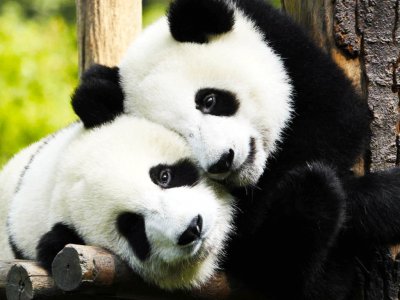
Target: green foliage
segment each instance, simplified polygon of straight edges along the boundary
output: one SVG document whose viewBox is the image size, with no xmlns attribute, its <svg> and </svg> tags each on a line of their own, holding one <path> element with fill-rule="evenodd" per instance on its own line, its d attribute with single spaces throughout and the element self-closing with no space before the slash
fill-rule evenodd
<svg viewBox="0 0 400 300">
<path fill-rule="evenodd" d="M 281 0 L 272 0 L 271 2 L 274 6 L 279 8 L 280 6 L 281 8 Z"/>
<path fill-rule="evenodd" d="M 18 6 L 10 2 L 2 7 L 2 12 L 0 16 L 0 143 L 0 166 L 21 148 L 66 125 L 75 118 L 69 103 L 70 95 L 77 83 L 77 55 L 75 31 L 75 26 L 67 25 L 65 20 L 60 17 L 51 17 L 45 20 L 38 20 L 26 19 Z"/>
<path fill-rule="evenodd" d="M 0 13 L 3 13 L 4 8 L 8 7 L 10 3 L 15 7 L 18 7 L 18 10 L 22 13 L 24 18 L 35 19 L 45 19 L 56 15 L 62 17 L 71 24 L 75 22 L 76 18 L 76 10 L 75 1 L 71 0 L 0 0 Z"/>
<path fill-rule="evenodd" d="M 149 2 L 144 8 L 143 13 L 143 26 L 145 27 L 149 25 L 155 21 L 160 17 L 164 15 L 165 15 L 168 4 L 168 1 L 154 1 L 150 2 L 149 0 L 150 4 Z"/>
</svg>

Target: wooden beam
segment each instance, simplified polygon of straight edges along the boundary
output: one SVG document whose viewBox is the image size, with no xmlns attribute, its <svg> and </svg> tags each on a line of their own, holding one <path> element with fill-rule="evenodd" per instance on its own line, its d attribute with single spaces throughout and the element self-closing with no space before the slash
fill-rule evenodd
<svg viewBox="0 0 400 300">
<path fill-rule="evenodd" d="M 114 66 L 118 64 L 122 56 L 125 52 L 128 46 L 141 29 L 142 19 L 142 11 L 141 0 L 76 0 L 77 11 L 78 29 L 79 63 L 79 67 L 80 73 L 94 63 L 99 63 L 110 66 Z"/>
</svg>

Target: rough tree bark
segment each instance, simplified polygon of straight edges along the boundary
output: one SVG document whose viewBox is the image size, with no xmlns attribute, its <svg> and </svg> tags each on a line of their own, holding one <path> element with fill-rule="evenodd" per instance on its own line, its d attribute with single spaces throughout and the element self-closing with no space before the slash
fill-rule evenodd
<svg viewBox="0 0 400 300">
<path fill-rule="evenodd" d="M 311 34 L 320 46 L 333 56 L 336 61 L 345 71 L 362 95 L 366 98 L 374 113 L 371 161 L 371 170 L 385 169 L 400 163 L 400 145 L 399 141 L 400 129 L 398 122 L 398 115 L 400 91 L 400 51 L 399 47 L 400 37 L 399 19 L 400 9 L 399 0 L 282 0 L 283 8 L 299 22 L 309 29 Z"/>
<path fill-rule="evenodd" d="M 141 29 L 142 17 L 142 8 L 140 0 L 76 0 L 78 27 L 79 59 L 79 63 L 80 73 L 94 63 L 100 63 L 105 65 L 114 66 L 118 64 L 122 55 L 126 50 L 128 46 Z"/>
<path fill-rule="evenodd" d="M 282 0 L 282 6 L 294 19 L 308 29 L 312 37 L 326 52 L 330 54 L 351 80 L 359 92 L 368 102 L 373 112 L 374 116 L 372 127 L 373 134 L 371 146 L 371 170 L 379 170 L 399 165 L 400 161 L 400 136 L 399 109 L 400 87 L 400 31 L 399 26 L 400 0 Z M 390 251 L 386 249 L 368 249 L 368 257 L 360 269 L 363 285 L 359 290 L 360 299 L 398 299 L 399 289 L 399 260 L 394 259 L 399 249 L 394 247 Z M 365 165 L 362 160 L 355 168 L 361 176 L 363 172 Z"/>
</svg>

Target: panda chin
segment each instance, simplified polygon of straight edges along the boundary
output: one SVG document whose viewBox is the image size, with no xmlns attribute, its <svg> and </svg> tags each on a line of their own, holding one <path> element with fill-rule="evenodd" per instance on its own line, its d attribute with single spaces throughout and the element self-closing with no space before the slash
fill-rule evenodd
<svg viewBox="0 0 400 300">
<path fill-rule="evenodd" d="M 207 176 L 213 181 L 224 185 L 230 187 L 240 187 L 253 186 L 257 184 L 258 180 L 261 176 L 263 171 L 263 167 L 258 167 L 253 163 L 247 163 L 242 165 L 239 169 L 231 172 L 219 174 L 212 174 L 208 173 Z"/>
<path fill-rule="evenodd" d="M 241 166 L 241 167 L 238 171 L 234 172 L 232 172 L 230 176 L 225 180 L 226 184 L 231 187 L 239 187 L 254 186 L 257 184 L 258 180 L 262 174 L 263 170 L 263 168 L 259 168 L 253 164 L 246 164 Z"/>
</svg>

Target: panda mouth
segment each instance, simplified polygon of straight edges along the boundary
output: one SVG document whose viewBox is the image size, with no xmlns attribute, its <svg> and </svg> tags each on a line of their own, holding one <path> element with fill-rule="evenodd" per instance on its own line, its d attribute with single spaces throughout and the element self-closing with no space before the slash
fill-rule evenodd
<svg viewBox="0 0 400 300">
<path fill-rule="evenodd" d="M 208 177 L 216 181 L 220 181 L 219 182 L 226 180 L 229 177 L 232 172 L 230 171 L 222 173 L 208 173 Z"/>
<path fill-rule="evenodd" d="M 228 172 L 220 173 L 208 173 L 208 177 L 212 179 L 213 180 L 220 182 L 224 182 L 229 181 L 229 178 L 239 174 L 246 171 L 246 169 L 254 163 L 257 151 L 256 143 L 256 139 L 254 137 L 250 137 L 249 146 L 250 149 L 247 156 L 246 160 L 236 169 L 229 170 Z"/>
</svg>

